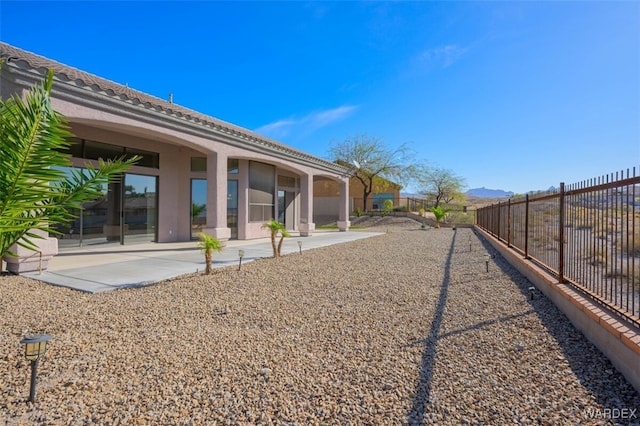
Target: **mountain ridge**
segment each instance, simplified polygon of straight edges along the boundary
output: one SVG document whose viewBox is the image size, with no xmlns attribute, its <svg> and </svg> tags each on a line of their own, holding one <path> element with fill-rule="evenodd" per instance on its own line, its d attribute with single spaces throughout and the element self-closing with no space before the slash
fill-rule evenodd
<svg viewBox="0 0 640 426">
<path fill-rule="evenodd" d="M 465 192 L 466 195 L 481 198 L 507 198 L 513 196 L 514 192 L 510 191 L 506 191 L 501 189 L 491 189 L 482 187 L 480 188 L 476 188 L 470 189 Z"/>
</svg>

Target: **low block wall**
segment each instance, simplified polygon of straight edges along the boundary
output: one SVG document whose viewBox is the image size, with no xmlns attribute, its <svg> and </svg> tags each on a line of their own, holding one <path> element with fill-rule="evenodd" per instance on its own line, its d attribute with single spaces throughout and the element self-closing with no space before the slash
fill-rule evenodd
<svg viewBox="0 0 640 426">
<path fill-rule="evenodd" d="M 27 272 L 42 271 L 46 270 L 48 266 L 48 261 L 54 256 L 58 254 L 58 241 L 56 238 L 44 236 L 43 232 L 37 231 L 33 232 L 37 234 L 43 235 L 43 239 L 32 238 L 32 242 L 39 248 L 39 251 L 33 251 L 15 244 L 9 250 L 17 256 L 5 254 L 3 259 L 6 264 L 7 271 L 16 274 Z"/>
<path fill-rule="evenodd" d="M 521 254 L 510 249 L 502 242 L 476 226 L 478 233 L 484 237 L 504 258 L 530 281 L 565 314 L 575 327 L 583 333 L 612 363 L 636 389 L 640 394 L 640 330 L 619 317 L 613 312 L 583 296 L 580 292 L 568 285 L 558 283 L 556 278 L 543 269 L 533 263 L 522 258 Z"/>
</svg>

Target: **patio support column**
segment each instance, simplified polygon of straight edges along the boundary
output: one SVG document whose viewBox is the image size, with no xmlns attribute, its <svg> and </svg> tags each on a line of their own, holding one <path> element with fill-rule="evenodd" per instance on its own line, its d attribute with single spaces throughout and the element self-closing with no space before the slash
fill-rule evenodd
<svg viewBox="0 0 640 426">
<path fill-rule="evenodd" d="M 248 203 L 249 195 L 248 196 L 249 188 L 249 160 L 239 160 L 238 187 L 238 239 L 242 240 L 247 239 L 249 219 L 249 201 Z"/>
<path fill-rule="evenodd" d="M 315 228 L 315 224 L 313 221 L 313 175 L 309 174 L 301 175 L 300 184 L 301 198 L 300 221 L 300 236 L 311 236 Z"/>
<path fill-rule="evenodd" d="M 338 219 L 337 224 L 340 231 L 348 231 L 350 226 L 349 215 L 349 178 L 342 179 L 339 184 L 340 188 L 339 199 L 339 206 Z"/>
<path fill-rule="evenodd" d="M 231 230 L 227 226 L 227 154 L 213 152 L 207 155 L 207 211 L 206 226 L 204 232 L 220 240 L 229 240 L 231 235 Z"/>
</svg>

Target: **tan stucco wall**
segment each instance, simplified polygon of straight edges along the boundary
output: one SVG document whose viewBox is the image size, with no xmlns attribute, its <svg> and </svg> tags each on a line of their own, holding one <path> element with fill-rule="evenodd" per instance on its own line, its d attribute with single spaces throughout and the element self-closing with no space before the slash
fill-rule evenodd
<svg viewBox="0 0 640 426">
<path fill-rule="evenodd" d="M 316 206 L 323 203 L 322 198 L 331 198 L 339 196 L 339 186 L 337 182 L 329 180 L 323 180 L 319 179 L 314 182 L 314 193 L 316 197 Z M 368 199 L 368 209 L 372 209 L 373 194 L 382 193 L 391 193 L 397 201 L 400 197 L 400 191 L 401 187 L 395 184 L 380 178 L 374 178 L 373 186 L 373 190 Z M 362 205 L 363 192 L 364 186 L 357 178 L 351 177 L 349 180 L 349 193 L 352 200 L 354 200 L 353 205 L 358 206 Z"/>
</svg>

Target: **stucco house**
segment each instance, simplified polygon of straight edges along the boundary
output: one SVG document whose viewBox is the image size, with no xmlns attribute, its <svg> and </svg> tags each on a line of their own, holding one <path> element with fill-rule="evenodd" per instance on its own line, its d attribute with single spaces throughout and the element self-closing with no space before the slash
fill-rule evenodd
<svg viewBox="0 0 640 426">
<path fill-rule="evenodd" d="M 388 199 L 396 203 L 400 201 L 400 193 L 402 186 L 387 179 L 377 176 L 374 177 L 372 183 L 372 191 L 368 196 L 366 209 L 365 209 L 363 196 L 364 186 L 358 178 L 352 176 L 349 181 L 349 213 L 358 209 L 362 211 L 375 211 L 384 209 L 384 201 Z M 340 185 L 334 180 L 328 179 L 317 179 L 314 183 L 314 213 L 316 221 L 321 222 L 330 222 L 336 220 L 337 207 L 340 203 L 341 191 Z"/>
<path fill-rule="evenodd" d="M 340 231 L 349 229 L 349 181 L 347 168 L 295 149 L 251 131 L 119 84 L 1 42 L 0 95 L 4 100 L 13 95 L 21 96 L 33 86 L 41 83 L 49 68 L 54 70 L 54 82 L 51 95 L 53 107 L 67 118 L 74 137 L 70 151 L 73 167 L 82 168 L 85 163 L 125 155 L 139 155 L 143 158 L 124 175 L 120 183 L 105 188 L 103 197 L 85 205 L 75 222 L 59 227 L 63 235 L 42 241 L 43 253 L 56 254 L 58 246 L 85 246 L 110 242 L 129 244 L 139 241 L 165 243 L 191 240 L 202 230 L 219 239 L 250 239 L 268 236 L 268 231 L 260 226 L 272 217 L 284 223 L 288 229 L 309 237 L 314 231 L 314 181 L 331 182 L 338 188 L 338 202 L 333 206 Z M 21 252 L 22 260 L 11 259 L 15 272 L 26 270 L 26 258 L 34 254 Z"/>
</svg>

